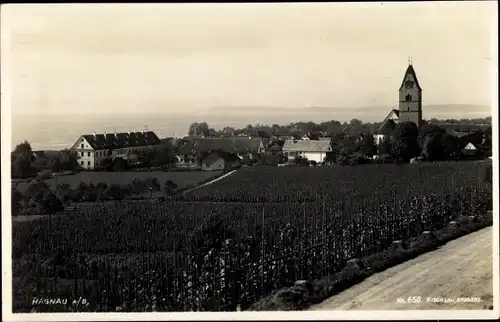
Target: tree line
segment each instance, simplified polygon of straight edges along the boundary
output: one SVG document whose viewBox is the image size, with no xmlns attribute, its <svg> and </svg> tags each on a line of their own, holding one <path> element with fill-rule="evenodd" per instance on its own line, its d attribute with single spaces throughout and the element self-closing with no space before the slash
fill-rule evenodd
<svg viewBox="0 0 500 322">
<path fill-rule="evenodd" d="M 70 184 L 65 183 L 57 185 L 54 192 L 44 180 L 32 180 L 26 190 L 22 192 L 13 185 L 11 193 L 13 215 L 26 214 L 49 214 L 59 212 L 64 210 L 65 206 L 72 203 L 104 201 L 119 201 L 129 199 L 141 199 L 152 198 L 154 192 L 163 192 L 163 198 L 176 194 L 179 190 L 178 185 L 171 180 L 166 180 L 163 187 L 156 177 L 150 177 L 142 180 L 136 178 L 129 184 L 122 185 L 116 184 L 108 184 L 104 182 L 99 182 L 96 184 L 82 181 L 77 187 L 73 189 Z"/>
<path fill-rule="evenodd" d="M 393 128 L 377 146 L 374 141 L 373 134 L 362 134 L 358 136 L 352 136 L 346 133 L 338 133 L 331 138 L 332 152 L 327 155 L 327 161 L 343 164 L 356 164 L 366 162 L 376 154 L 379 156 L 380 162 L 394 162 L 407 163 L 413 158 L 419 157 L 427 161 L 439 161 L 458 160 L 463 158 L 462 149 L 469 142 L 482 147 L 476 157 L 482 158 L 492 156 L 492 145 L 491 126 L 484 133 L 479 132 L 463 137 L 458 137 L 450 134 L 437 125 L 425 123 L 419 128 L 412 122 L 402 122 L 397 124 L 393 124 Z"/>
<path fill-rule="evenodd" d="M 215 129 L 205 122 L 195 122 L 189 125 L 188 132 L 188 136 L 205 136 L 205 137 L 226 135 L 231 136 L 243 135 L 256 136 L 258 131 L 262 131 L 270 134 L 275 133 L 290 133 L 297 132 L 301 133 L 314 132 L 323 132 L 332 135 L 342 131 L 347 131 L 357 133 L 373 133 L 379 129 L 383 122 L 364 122 L 355 118 L 347 122 L 342 122 L 335 120 L 331 120 L 318 123 L 310 121 L 292 122 L 286 125 L 272 124 L 273 125 L 255 124 L 256 125 L 249 124 L 242 128 L 233 127 L 227 126 L 220 129 Z M 492 120 L 490 116 L 485 118 L 463 119 L 447 119 L 441 120 L 434 118 L 426 121 L 429 123 L 476 124 L 491 124 Z"/>
<path fill-rule="evenodd" d="M 25 141 L 16 146 L 11 157 L 11 175 L 13 179 L 36 177 L 43 171 L 47 171 L 51 173 L 56 173 L 73 172 L 83 170 L 78 161 L 79 157 L 72 151 L 67 149 L 60 151 L 48 151 L 53 154 L 42 156 L 36 156 L 29 142 Z M 100 165 L 98 170 L 111 171 L 121 171 L 129 169 L 148 168 L 154 167 L 169 166 L 175 163 L 176 159 L 172 147 L 162 145 L 158 150 L 135 152 L 129 156 L 128 160 L 124 160 L 123 158 L 105 159 L 102 165 Z"/>
</svg>

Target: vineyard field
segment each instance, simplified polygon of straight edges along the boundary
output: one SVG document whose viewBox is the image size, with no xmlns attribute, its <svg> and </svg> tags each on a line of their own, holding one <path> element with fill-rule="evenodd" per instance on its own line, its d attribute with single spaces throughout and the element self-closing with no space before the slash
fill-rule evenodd
<svg viewBox="0 0 500 322">
<path fill-rule="evenodd" d="M 454 218 L 462 216 L 479 216 L 491 207 L 492 187 L 484 179 L 487 163 L 452 162 L 447 163 L 396 165 L 371 165 L 355 167 L 283 168 L 260 167 L 244 168 L 221 180 L 163 202 L 107 203 L 75 211 L 71 216 L 57 216 L 48 220 L 13 223 L 12 256 L 16 265 L 12 274 L 19 279 L 13 298 L 15 312 L 31 310 L 31 298 L 36 294 L 55 294 L 85 297 L 90 302 L 87 311 L 234 311 L 239 304 L 244 309 L 276 289 L 293 284 L 297 280 L 321 278 L 339 271 L 349 259 L 368 256 L 386 249 L 395 240 L 404 240 L 420 235 L 423 231 L 440 229 Z M 53 310 L 66 311 L 70 308 L 38 306 L 38 312 Z M 56 288 L 58 280 L 71 281 L 67 287 Z"/>
</svg>

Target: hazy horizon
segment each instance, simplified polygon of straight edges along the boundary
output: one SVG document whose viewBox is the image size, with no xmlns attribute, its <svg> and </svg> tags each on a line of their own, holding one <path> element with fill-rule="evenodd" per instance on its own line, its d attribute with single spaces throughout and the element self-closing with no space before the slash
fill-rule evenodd
<svg viewBox="0 0 500 322">
<path fill-rule="evenodd" d="M 215 128 L 253 124 L 287 124 L 294 121 L 348 121 L 354 118 L 367 122 L 381 121 L 398 103 L 398 92 L 410 55 L 423 92 L 423 118 L 472 118 L 492 116 L 494 85 L 492 72 L 497 67 L 496 36 L 496 1 L 465 2 L 347 3 L 134 4 L 116 4 L 4 5 L 1 10 L 2 42 L 2 107 L 10 108 L 12 119 L 12 145 L 27 139 L 37 148 L 71 145 L 82 133 L 124 131 L 149 127 L 161 136 L 186 135 L 189 123 L 205 121 Z"/>
<path fill-rule="evenodd" d="M 380 106 L 380 113 L 397 104 L 397 93 L 410 55 L 423 90 L 424 105 L 451 104 L 490 105 L 493 87 L 491 73 L 496 60 L 495 49 L 491 44 L 495 32 L 492 26 L 496 2 L 467 2 L 343 3 L 177 4 L 120 4 L 12 5 L 2 6 L 2 63 L 10 68 L 9 96 L 13 114 L 112 114 L 163 113 L 180 116 L 202 114 L 225 107 L 236 114 L 250 106 L 275 109 L 283 108 L 299 110 L 313 106 L 356 109 L 368 106 Z"/>
</svg>

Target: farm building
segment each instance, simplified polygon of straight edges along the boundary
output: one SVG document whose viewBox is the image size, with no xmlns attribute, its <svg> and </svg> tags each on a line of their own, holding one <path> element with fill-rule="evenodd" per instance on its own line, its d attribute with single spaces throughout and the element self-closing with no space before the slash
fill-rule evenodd
<svg viewBox="0 0 500 322">
<path fill-rule="evenodd" d="M 483 133 L 485 132 L 487 128 L 492 126 L 489 124 L 471 124 L 449 123 L 429 123 L 439 127 L 445 130 L 449 134 L 455 136 L 459 138 L 465 137 L 471 135 L 478 135 L 482 137 Z"/>
<path fill-rule="evenodd" d="M 291 140 L 296 139 L 300 139 L 302 136 L 296 133 L 290 132 L 284 133 L 286 132 L 283 132 L 279 133 L 275 133 L 273 134 L 273 138 L 285 141 L 291 139 Z"/>
<path fill-rule="evenodd" d="M 310 161 L 323 162 L 325 158 L 327 153 L 332 151 L 330 141 L 318 140 L 287 140 L 283 146 L 282 150 L 284 155 L 290 160 L 291 160 L 298 156 L 308 159 Z"/>
<path fill-rule="evenodd" d="M 264 153 L 265 149 L 262 138 L 246 137 L 231 137 L 229 138 L 200 138 L 184 140 L 179 146 L 176 151 L 180 167 L 184 164 L 197 164 L 202 158 L 206 154 L 212 151 L 217 150 L 227 153 L 236 155 L 242 159 L 245 155 L 251 158 Z"/>
<path fill-rule="evenodd" d="M 232 154 L 226 153 L 219 151 L 212 151 L 202 160 L 201 165 L 201 171 L 219 171 L 232 168 L 240 164 L 240 159 L 236 156 Z"/>
<path fill-rule="evenodd" d="M 71 149 L 79 158 L 78 162 L 84 169 L 93 169 L 98 168 L 103 165 L 104 161 L 109 159 L 113 160 L 119 158 L 127 159 L 131 153 L 150 151 L 156 150 L 162 143 L 161 141 L 153 131 L 141 131 L 139 132 L 132 132 L 105 134 L 88 134 L 80 136 Z"/>
</svg>

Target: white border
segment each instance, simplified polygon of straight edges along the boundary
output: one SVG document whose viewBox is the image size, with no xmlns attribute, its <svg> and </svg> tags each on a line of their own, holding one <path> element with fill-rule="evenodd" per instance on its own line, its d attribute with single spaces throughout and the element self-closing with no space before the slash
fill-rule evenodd
<svg viewBox="0 0 500 322">
<path fill-rule="evenodd" d="M 252 319 L 273 320 L 309 320 L 340 319 L 353 320 L 364 319 L 368 320 L 417 319 L 494 319 L 499 317 L 499 290 L 500 286 L 499 275 L 500 266 L 499 259 L 499 210 L 497 206 L 499 202 L 498 136 L 499 132 L 498 111 L 498 8 L 492 11 L 491 55 L 492 73 L 491 84 L 492 88 L 493 150 L 493 174 L 495 179 L 493 185 L 494 215 L 493 244 L 493 282 L 494 310 L 462 311 L 452 310 L 442 311 L 428 310 L 396 311 L 312 311 L 290 312 L 246 312 L 224 313 L 207 312 L 201 313 L 95 313 L 13 314 L 11 291 L 12 287 L 11 274 L 11 227 L 10 202 L 2 202 L 2 312 L 4 321 L 69 321 L 90 320 L 97 321 L 118 320 L 122 321 L 137 320 L 246 320 Z M 1 157 L 2 165 L 1 170 L 2 200 L 10 200 L 11 111 L 10 98 L 9 94 L 11 90 L 9 80 L 10 71 L 9 60 L 9 28 L 8 17 L 5 13 L 7 8 L 3 6 L 1 12 L 1 128 Z"/>
</svg>

